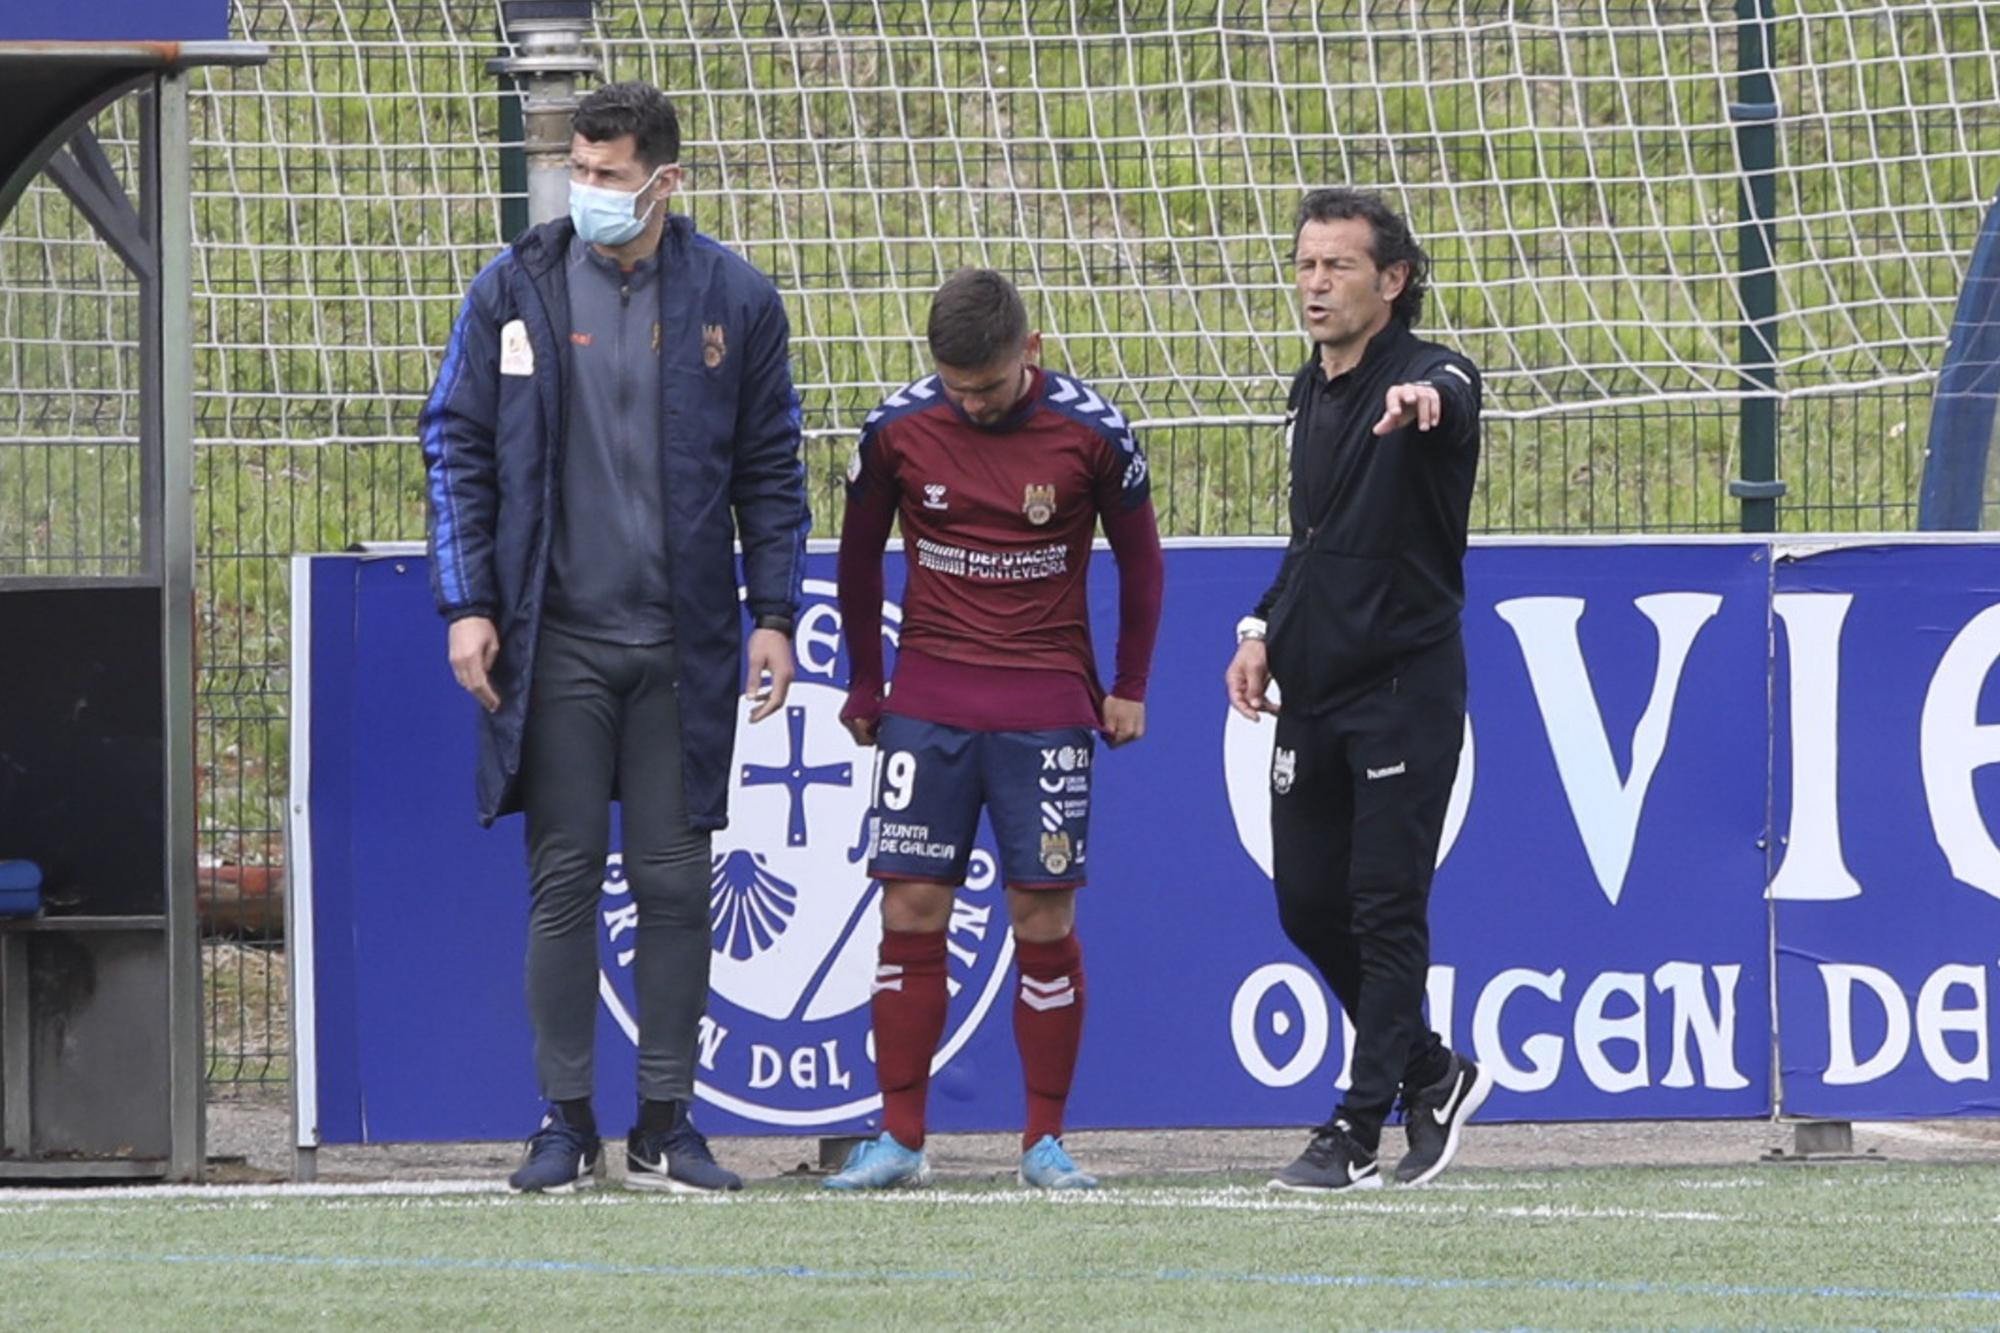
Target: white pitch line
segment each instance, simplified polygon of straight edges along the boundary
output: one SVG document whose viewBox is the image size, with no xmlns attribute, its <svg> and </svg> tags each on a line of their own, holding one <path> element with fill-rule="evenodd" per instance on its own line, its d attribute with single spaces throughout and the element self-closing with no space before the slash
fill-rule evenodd
<svg viewBox="0 0 2000 1333">
<path fill-rule="evenodd" d="M 1721 1212 L 1546 1204 L 1513 1205 L 1449 1202 L 1432 1195 L 1432 1201 L 1280 1196 L 1248 1186 L 1208 1190 L 1109 1189 L 1086 1193 L 907 1191 L 858 1196 L 769 1190 L 731 1197 L 699 1196 L 668 1198 L 615 1189 L 539 1200 L 538 1206 L 599 1207 L 682 1205 L 733 1207 L 821 1207 L 1003 1208 L 1047 1206 L 1106 1209 L 1200 1210 L 1242 1213 L 1303 1213 L 1564 1220 L 1623 1220 L 1671 1223 L 1750 1223 L 1759 1219 Z M 313 1200 L 327 1212 L 387 1208 L 441 1210 L 516 1206 L 503 1187 L 487 1181 L 440 1181 L 354 1185 L 125 1187 L 67 1194 L 15 1190 L 0 1192 L 0 1216 L 93 1208 L 124 1213 L 159 1209 L 175 1212 L 267 1211 L 289 1200 Z"/>
<path fill-rule="evenodd" d="M 120 1200 L 218 1199 L 367 1197 L 372 1196 L 433 1196 L 507 1192 L 504 1182 L 491 1179 L 413 1180 L 352 1183 L 115 1186 L 62 1189 L 51 1187 L 0 1189 L 0 1205 L 28 1201 L 56 1204 Z"/>
</svg>

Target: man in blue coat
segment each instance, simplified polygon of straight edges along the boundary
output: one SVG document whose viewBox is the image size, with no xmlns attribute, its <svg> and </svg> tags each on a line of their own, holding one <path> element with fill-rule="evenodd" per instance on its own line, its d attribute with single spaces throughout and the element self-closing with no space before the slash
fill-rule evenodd
<svg viewBox="0 0 2000 1333">
<path fill-rule="evenodd" d="M 794 672 L 790 638 L 801 595 L 808 504 L 800 451 L 800 411 L 788 366 L 788 319 L 771 281 L 665 207 L 680 183 L 678 118 L 658 88 L 627 82 L 585 97 L 573 119 L 571 217 L 528 230 L 473 280 L 421 418 L 433 577 L 456 680 L 481 704 L 478 799 L 481 822 L 525 811 L 532 897 L 525 972 L 537 1072 L 548 1110 L 510 1184 L 515 1190 L 563 1192 L 597 1183 L 605 1173 L 591 1104 L 598 979 L 595 913 L 607 862 L 610 801 L 619 800 L 625 873 L 635 902 L 640 1109 L 627 1145 L 627 1183 L 672 1191 L 740 1189 L 740 1178 L 718 1165 L 690 1119 L 696 1034 L 709 992 L 711 832 L 724 826 L 745 616 L 751 621 L 745 688 L 754 722 L 780 710 Z M 742 599 L 733 546 L 741 540 Z"/>
</svg>

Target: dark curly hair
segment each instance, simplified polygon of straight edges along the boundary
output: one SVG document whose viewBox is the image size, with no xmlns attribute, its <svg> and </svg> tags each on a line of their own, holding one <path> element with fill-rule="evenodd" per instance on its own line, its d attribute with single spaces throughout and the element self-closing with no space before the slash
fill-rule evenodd
<svg viewBox="0 0 2000 1333">
<path fill-rule="evenodd" d="M 1430 260 L 1403 217 L 1390 208 L 1377 194 L 1349 187 L 1332 187 L 1310 191 L 1300 202 L 1295 229 L 1295 252 L 1299 235 L 1307 223 L 1359 219 L 1369 222 L 1372 236 L 1370 255 L 1379 271 L 1398 263 L 1408 264 L 1408 278 L 1392 306 L 1391 316 L 1410 328 L 1418 324 L 1428 287 Z"/>
<path fill-rule="evenodd" d="M 593 143 L 604 143 L 629 135 L 635 139 L 637 157 L 650 169 L 678 162 L 682 137 L 677 114 L 665 94 L 658 88 L 642 82 L 620 82 L 598 88 L 582 99 L 572 118 L 572 132 Z"/>
</svg>

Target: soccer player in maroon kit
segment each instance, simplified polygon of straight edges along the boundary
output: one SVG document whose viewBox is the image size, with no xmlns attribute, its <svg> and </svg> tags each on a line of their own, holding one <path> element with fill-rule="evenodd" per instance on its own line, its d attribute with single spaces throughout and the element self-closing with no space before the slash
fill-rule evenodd
<svg viewBox="0 0 2000 1333">
<path fill-rule="evenodd" d="M 1086 986 L 1075 926 L 1075 891 L 1085 883 L 1091 767 L 1096 735 L 1115 748 L 1143 736 L 1145 690 L 1160 613 L 1163 569 L 1144 456 L 1122 414 L 1080 381 L 1037 366 L 1040 345 L 1017 290 L 998 272 L 966 269 L 947 279 L 934 298 L 927 333 L 936 372 L 889 397 L 868 417 L 851 467 L 837 578 L 853 680 L 842 718 L 860 744 L 880 746 L 869 873 L 883 883 L 883 939 L 871 1005 L 884 1133 L 858 1146 L 827 1186 L 847 1190 L 920 1185 L 930 1177 L 923 1150 L 927 1077 L 947 1016 L 947 930 L 957 886 L 964 881 L 982 804 L 996 832 L 1020 978 L 1013 1018 L 1028 1098 L 1020 1182 L 1042 1188 L 1093 1188 L 1062 1146 L 1063 1117 L 1080 1040 Z M 1085 584 L 1092 542 L 1100 520 L 1119 567 L 1120 623 L 1113 690 L 1103 692 L 1094 661 Z M 899 518 L 909 569 L 892 693 L 882 667 L 883 549 Z"/>
</svg>

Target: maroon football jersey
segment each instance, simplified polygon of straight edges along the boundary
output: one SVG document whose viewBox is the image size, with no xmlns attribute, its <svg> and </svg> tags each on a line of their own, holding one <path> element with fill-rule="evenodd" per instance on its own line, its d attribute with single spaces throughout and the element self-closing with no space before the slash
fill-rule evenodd
<svg viewBox="0 0 2000 1333">
<path fill-rule="evenodd" d="M 849 472 L 849 511 L 894 512 L 901 524 L 908 572 L 899 644 L 905 650 L 969 665 L 1079 673 L 1097 690 L 1085 578 L 1100 514 L 1140 508 L 1150 500 L 1147 462 L 1122 414 L 1082 382 L 1057 372 L 1037 370 L 1030 390 L 1007 418 L 989 427 L 973 423 L 949 400 L 934 375 L 892 394 L 868 418 Z"/>
</svg>

